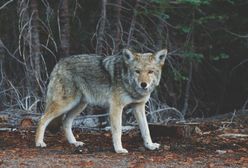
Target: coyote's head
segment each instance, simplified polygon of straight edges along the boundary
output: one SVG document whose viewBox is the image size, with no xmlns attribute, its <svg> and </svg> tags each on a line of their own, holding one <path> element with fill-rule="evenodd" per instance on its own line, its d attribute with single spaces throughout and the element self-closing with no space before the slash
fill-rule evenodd
<svg viewBox="0 0 248 168">
<path fill-rule="evenodd" d="M 164 49 L 159 51 L 155 53 L 138 53 L 132 52 L 128 49 L 124 49 L 123 51 L 123 55 L 124 61 L 127 66 L 126 80 L 127 78 L 129 82 L 129 85 L 137 92 L 142 95 L 150 94 L 159 83 L 161 76 L 161 70 L 167 55 L 167 49 Z"/>
</svg>

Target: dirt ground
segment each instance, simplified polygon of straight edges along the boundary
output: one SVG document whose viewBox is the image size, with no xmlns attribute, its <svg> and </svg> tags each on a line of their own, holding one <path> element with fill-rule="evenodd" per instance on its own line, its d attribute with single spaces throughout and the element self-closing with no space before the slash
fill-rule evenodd
<svg viewBox="0 0 248 168">
<path fill-rule="evenodd" d="M 116 154 L 112 148 L 111 133 L 106 131 L 89 131 L 83 132 L 78 129 L 74 130 L 76 137 L 86 143 L 84 147 L 77 148 L 67 143 L 65 138 L 62 133 L 52 134 L 46 131 L 45 141 L 49 147 L 43 149 L 34 147 L 34 132 L 35 128 L 20 128 L 12 130 L 0 131 L 0 167 L 66 167 L 94 167 L 98 168 L 119 167 L 124 168 L 128 167 L 139 168 L 186 167 L 210 167 L 231 167 L 239 167 L 243 168 L 248 167 L 248 122 L 238 123 L 233 122 L 231 123 L 219 122 L 201 123 L 193 123 L 180 125 L 166 126 L 150 126 L 154 141 L 162 145 L 160 149 L 156 151 L 149 151 L 144 148 L 138 129 L 131 130 L 123 135 L 123 144 L 125 148 L 129 150 L 129 154 Z"/>
</svg>

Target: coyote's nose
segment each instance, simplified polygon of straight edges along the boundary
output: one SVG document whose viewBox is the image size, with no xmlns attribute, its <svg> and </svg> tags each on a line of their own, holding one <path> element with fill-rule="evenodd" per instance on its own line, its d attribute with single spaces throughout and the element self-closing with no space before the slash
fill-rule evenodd
<svg viewBox="0 0 248 168">
<path fill-rule="evenodd" d="M 146 89 L 147 85 L 147 83 L 143 82 L 139 85 L 144 89 Z"/>
</svg>

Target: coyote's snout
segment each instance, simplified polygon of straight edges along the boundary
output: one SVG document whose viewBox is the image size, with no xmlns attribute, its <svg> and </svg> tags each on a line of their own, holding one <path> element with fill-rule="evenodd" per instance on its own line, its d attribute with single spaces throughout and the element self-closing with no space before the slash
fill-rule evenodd
<svg viewBox="0 0 248 168">
<path fill-rule="evenodd" d="M 156 53 L 138 53 L 132 52 L 125 48 L 121 54 L 107 57 L 88 55 L 78 55 L 69 57 L 62 60 L 56 65 L 51 75 L 50 81 L 47 92 L 45 114 L 42 117 L 37 128 L 35 141 L 37 147 L 45 147 L 46 145 L 43 140 L 46 127 L 51 121 L 53 122 L 58 121 L 53 119 L 60 117 L 62 120 L 62 125 L 69 143 L 79 146 L 83 145 L 84 142 L 76 141 L 72 131 L 72 123 L 74 119 L 79 113 L 83 111 L 88 104 L 108 107 L 109 109 L 111 129 L 114 148 L 117 153 L 127 153 L 127 150 L 122 147 L 121 137 L 122 115 L 122 111 L 125 106 L 129 105 L 133 108 L 134 114 L 138 122 L 144 142 L 144 144 L 148 149 L 153 150 L 159 148 L 160 145 L 152 142 L 145 113 L 145 104 L 148 100 L 152 91 L 159 83 L 161 76 L 161 70 L 165 60 L 167 53 L 166 49 L 159 51 Z"/>
</svg>

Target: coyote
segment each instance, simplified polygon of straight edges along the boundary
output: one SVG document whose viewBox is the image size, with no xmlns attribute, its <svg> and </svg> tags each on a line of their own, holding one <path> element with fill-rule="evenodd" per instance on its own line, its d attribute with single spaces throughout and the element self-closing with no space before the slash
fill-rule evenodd
<svg viewBox="0 0 248 168">
<path fill-rule="evenodd" d="M 120 153 L 129 153 L 126 149 L 123 148 L 121 139 L 122 131 L 122 112 L 124 107 L 129 105 L 133 108 L 134 114 L 139 125 L 144 142 L 145 147 L 151 150 L 159 149 L 160 144 L 152 142 L 145 113 L 145 105 L 149 98 L 151 93 L 157 85 L 159 85 L 162 67 L 166 58 L 167 52 L 166 48 L 155 53 L 139 53 L 133 52 L 128 49 L 124 49 L 121 53 L 116 55 L 105 57 L 94 55 L 76 55 L 60 60 L 51 74 L 50 81 L 47 92 L 45 112 L 40 121 L 37 128 L 35 142 L 37 147 L 47 147 L 43 140 L 46 127 L 47 127 L 50 122 L 59 117 L 63 118 L 62 125 L 66 137 L 69 143 L 78 146 L 82 146 L 83 142 L 75 140 L 72 130 L 72 124 L 75 117 L 83 111 L 88 104 L 106 107 L 109 109 L 110 120 L 113 144 L 115 152 Z"/>
</svg>

